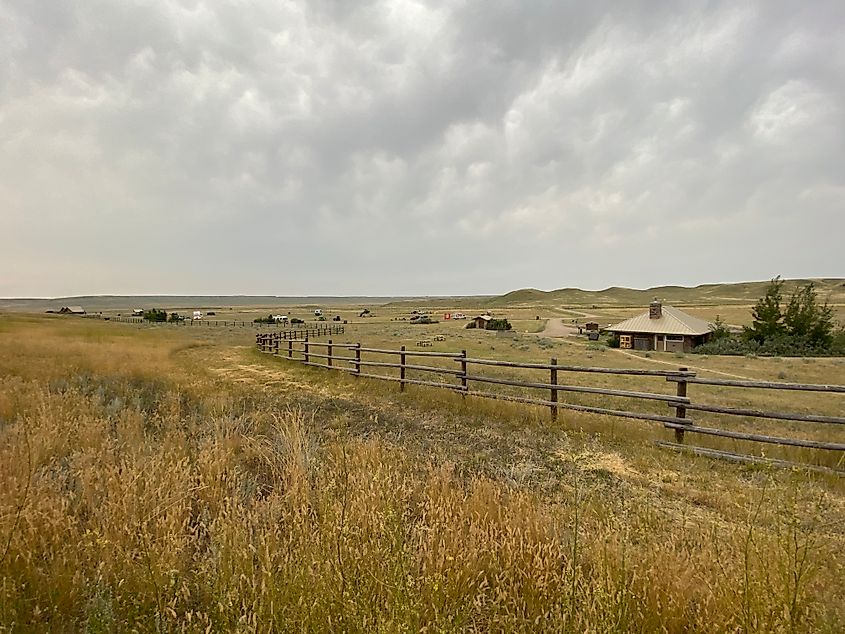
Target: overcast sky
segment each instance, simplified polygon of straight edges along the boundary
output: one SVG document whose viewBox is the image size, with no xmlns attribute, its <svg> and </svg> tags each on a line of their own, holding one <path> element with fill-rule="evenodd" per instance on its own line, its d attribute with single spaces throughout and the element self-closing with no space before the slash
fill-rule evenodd
<svg viewBox="0 0 845 634">
<path fill-rule="evenodd" d="M 52 296 L 99 293 L 412 295 L 497 293 L 520 288 L 647 286 L 845 274 L 845 1 L 688 2 L 404 1 L 0 0 L 0 296 Z"/>
</svg>

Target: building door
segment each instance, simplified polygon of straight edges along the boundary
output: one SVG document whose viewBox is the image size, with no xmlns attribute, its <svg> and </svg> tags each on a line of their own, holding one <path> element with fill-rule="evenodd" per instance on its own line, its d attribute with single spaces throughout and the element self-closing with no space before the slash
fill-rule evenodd
<svg viewBox="0 0 845 634">
<path fill-rule="evenodd" d="M 678 335 L 666 335 L 666 352 L 684 352 L 684 336 Z"/>
<path fill-rule="evenodd" d="M 651 337 L 637 337 L 635 336 L 633 340 L 633 346 L 635 350 L 643 351 L 647 351 L 651 350 Z"/>
</svg>

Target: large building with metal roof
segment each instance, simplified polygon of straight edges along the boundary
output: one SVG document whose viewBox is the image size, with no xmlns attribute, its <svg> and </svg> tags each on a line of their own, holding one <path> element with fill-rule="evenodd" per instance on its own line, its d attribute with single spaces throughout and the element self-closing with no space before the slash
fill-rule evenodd
<svg viewBox="0 0 845 634">
<path fill-rule="evenodd" d="M 689 352 L 696 346 L 708 341 L 712 334 L 713 324 L 655 300 L 649 305 L 649 310 L 644 313 L 607 328 L 606 330 L 618 334 L 620 341 L 620 348 L 649 351 L 682 352 Z"/>
</svg>

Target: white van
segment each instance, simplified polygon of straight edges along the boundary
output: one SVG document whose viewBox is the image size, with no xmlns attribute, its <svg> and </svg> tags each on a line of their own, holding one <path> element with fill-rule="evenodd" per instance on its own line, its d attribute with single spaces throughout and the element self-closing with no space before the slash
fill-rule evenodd
<svg viewBox="0 0 845 634">
<path fill-rule="evenodd" d="M 192 320 L 201 320 L 204 314 L 200 311 L 193 311 Z"/>
<path fill-rule="evenodd" d="M 318 316 L 322 316 L 323 313 L 321 309 L 315 309 L 314 311 L 314 315 L 320 317 Z"/>
</svg>

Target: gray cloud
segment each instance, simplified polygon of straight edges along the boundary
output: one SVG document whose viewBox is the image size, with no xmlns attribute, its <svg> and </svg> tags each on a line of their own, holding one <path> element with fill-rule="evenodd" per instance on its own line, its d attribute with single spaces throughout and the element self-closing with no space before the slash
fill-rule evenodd
<svg viewBox="0 0 845 634">
<path fill-rule="evenodd" d="M 841 240 L 845 227 L 845 6 L 838 2 L 675 3 L 445 2 L 221 2 L 149 0 L 143 2 L 7 0 L 0 9 L 0 296 L 90 293 L 457 294 L 501 292 L 520 287 L 595 287 L 845 274 Z"/>
</svg>

